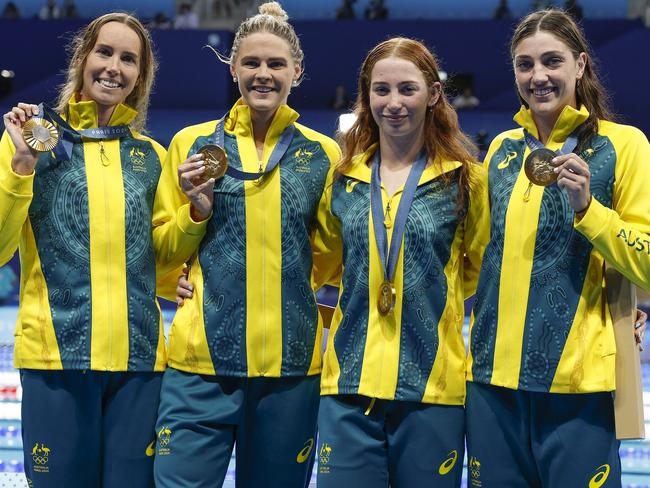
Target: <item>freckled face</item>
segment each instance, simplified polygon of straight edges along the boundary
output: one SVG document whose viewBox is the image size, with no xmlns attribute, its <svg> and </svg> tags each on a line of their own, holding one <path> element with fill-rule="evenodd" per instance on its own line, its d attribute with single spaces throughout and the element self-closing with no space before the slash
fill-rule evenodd
<svg viewBox="0 0 650 488">
<path fill-rule="evenodd" d="M 369 99 L 372 115 L 379 128 L 381 134 L 385 136 L 404 136 L 423 131 L 426 112 L 438 100 L 440 83 L 436 83 L 432 92 L 427 85 L 423 74 L 413 62 L 399 57 L 389 57 L 379 60 L 373 67 L 371 74 Z"/>
</svg>

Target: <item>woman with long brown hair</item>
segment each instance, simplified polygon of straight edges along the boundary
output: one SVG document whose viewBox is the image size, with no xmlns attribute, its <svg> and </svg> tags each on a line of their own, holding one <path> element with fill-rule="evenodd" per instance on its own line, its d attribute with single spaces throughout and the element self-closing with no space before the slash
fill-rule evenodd
<svg viewBox="0 0 650 488">
<path fill-rule="evenodd" d="M 314 275 L 318 284 L 326 282 L 340 284 L 341 293 L 327 342 L 321 384 L 319 467 L 318 484 L 323 487 L 357 486 L 362 487 L 460 486 L 464 448 L 465 350 L 461 332 L 464 316 L 464 300 L 475 287 L 482 246 L 477 237 L 486 234 L 477 228 L 485 223 L 484 176 L 471 151 L 473 145 L 459 129 L 456 115 L 445 96 L 434 55 L 421 43 L 407 38 L 394 38 L 379 44 L 370 51 L 360 69 L 354 126 L 342 137 L 344 156 L 330 175 L 319 211 L 319 226 L 315 241 Z"/>
<path fill-rule="evenodd" d="M 511 41 L 512 62 L 521 107 L 514 120 L 521 126 L 496 136 L 485 159 L 491 207 L 491 231 L 480 274 L 471 332 L 468 368 L 467 428 L 470 486 L 497 487 L 620 486 L 620 463 L 614 425 L 613 399 L 616 347 L 604 280 L 605 261 L 640 286 L 650 289 L 650 200 L 645 183 L 650 170 L 650 145 L 640 130 L 613 122 L 607 103 L 607 95 L 599 81 L 587 40 L 572 18 L 561 10 L 545 10 L 530 14 L 518 24 Z M 640 343 L 646 317 L 641 317 L 636 334 Z"/>
</svg>

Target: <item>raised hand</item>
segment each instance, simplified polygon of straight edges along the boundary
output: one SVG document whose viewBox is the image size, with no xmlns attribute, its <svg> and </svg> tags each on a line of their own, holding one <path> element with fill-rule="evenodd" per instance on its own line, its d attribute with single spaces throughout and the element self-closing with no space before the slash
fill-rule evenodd
<svg viewBox="0 0 650 488">
<path fill-rule="evenodd" d="M 38 157 L 38 152 L 28 146 L 25 142 L 22 135 L 22 129 L 25 123 L 34 116 L 40 115 L 39 110 L 37 105 L 24 103 L 18 103 L 18 105 L 13 107 L 12 110 L 3 115 L 3 119 L 6 130 L 16 149 L 16 151 L 12 159 L 12 168 L 18 175 L 29 175 L 33 173 Z"/>
<path fill-rule="evenodd" d="M 205 181 L 201 176 L 205 170 L 205 163 L 201 153 L 192 156 L 185 160 L 178 168 L 179 184 L 182 190 L 191 202 L 191 216 L 195 221 L 199 221 L 207 219 L 212 211 L 214 196 L 213 192 L 215 181 L 213 177 Z"/>
<path fill-rule="evenodd" d="M 558 177 L 557 182 L 558 186 L 566 191 L 569 198 L 569 203 L 580 218 L 587 210 L 591 202 L 590 183 L 590 171 L 586 162 L 574 153 L 570 153 L 555 157 L 552 162 L 556 166 L 554 170 Z"/>
</svg>

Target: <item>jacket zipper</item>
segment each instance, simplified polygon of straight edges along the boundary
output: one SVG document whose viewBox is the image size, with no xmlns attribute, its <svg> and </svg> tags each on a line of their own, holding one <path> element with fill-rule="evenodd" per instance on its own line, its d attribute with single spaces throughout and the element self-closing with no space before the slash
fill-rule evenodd
<svg viewBox="0 0 650 488">
<path fill-rule="evenodd" d="M 113 371 L 113 364 L 112 347 L 113 343 L 112 334 L 112 308 L 110 302 L 112 295 L 111 279 L 112 275 L 111 246 L 111 236 L 110 221 L 109 217 L 110 213 L 110 208 L 108 194 L 108 178 L 103 178 L 104 193 L 105 213 L 107 233 L 106 253 L 107 267 L 107 292 L 109 303 L 107 314 L 108 336 L 108 362 L 107 366 L 109 371 Z M 103 141 L 99 140 L 100 152 L 100 160 L 105 168 L 110 165 L 110 161 L 106 154 Z"/>
</svg>

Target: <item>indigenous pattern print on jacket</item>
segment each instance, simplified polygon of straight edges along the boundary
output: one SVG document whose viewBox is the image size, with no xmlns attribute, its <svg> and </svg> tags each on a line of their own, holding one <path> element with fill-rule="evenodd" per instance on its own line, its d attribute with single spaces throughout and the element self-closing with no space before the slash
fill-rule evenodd
<svg viewBox="0 0 650 488">
<path fill-rule="evenodd" d="M 569 393 L 614 390 L 614 361 L 616 352 L 610 315 L 607 308 L 603 272 L 604 259 L 625 267 L 631 266 L 630 272 L 640 285 L 648 285 L 642 256 L 636 256 L 638 264 L 630 263 L 627 256 L 636 253 L 615 237 L 624 222 L 634 222 L 638 231 L 647 233 L 650 228 L 648 196 L 638 198 L 640 181 L 635 175 L 643 174 L 648 164 L 638 157 L 642 153 L 650 154 L 640 130 L 601 120 L 598 134 L 593 137 L 579 155 L 589 166 L 593 201 L 582 220 L 577 222 L 566 193 L 555 184 L 547 187 L 530 186 L 521 167 L 528 153 L 521 128 L 505 132 L 495 139 L 486 158 L 491 214 L 490 239 L 484 255 L 478 287 L 471 334 L 468 378 L 473 381 L 529 391 Z M 577 110 L 566 107 L 547 144 L 553 149 L 560 147 L 565 139 L 588 115 L 586 109 Z M 522 109 L 515 119 L 530 131 L 535 130 L 529 111 Z"/>
</svg>

